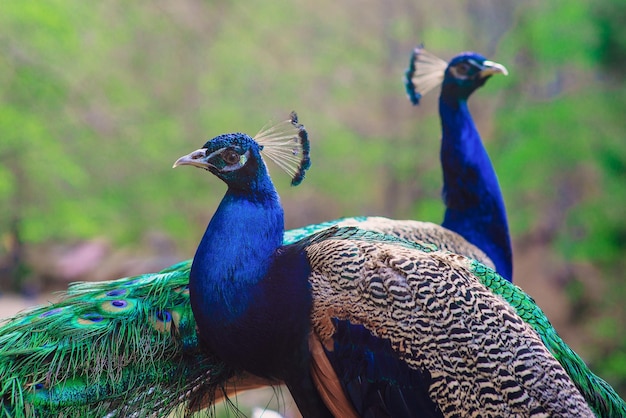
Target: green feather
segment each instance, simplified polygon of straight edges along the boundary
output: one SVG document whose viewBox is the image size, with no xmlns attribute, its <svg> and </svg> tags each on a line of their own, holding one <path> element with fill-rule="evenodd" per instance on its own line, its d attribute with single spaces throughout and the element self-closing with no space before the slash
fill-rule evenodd
<svg viewBox="0 0 626 418">
<path fill-rule="evenodd" d="M 599 377 L 593 374 L 581 358 L 563 341 L 541 309 L 536 305 L 535 301 L 520 288 L 507 281 L 491 269 L 471 259 L 471 270 L 479 279 L 485 285 L 494 293 L 501 296 L 513 307 L 522 319 L 533 327 L 549 350 L 564 368 L 596 415 L 600 417 L 626 417 L 626 404 L 609 384 Z"/>
<path fill-rule="evenodd" d="M 138 415 L 166 415 L 175 410 L 189 411 L 201 404 L 216 391 L 221 391 L 234 374 L 220 362 L 201 353 L 189 301 L 188 280 L 191 259 L 169 267 L 159 273 L 147 274 L 112 281 L 72 284 L 60 302 L 21 313 L 0 326 L 0 416 L 22 417 L 43 416 L 126 416 L 134 412 Z M 581 359 L 562 341 L 544 314 L 529 296 L 485 266 L 473 260 L 459 257 L 484 285 L 507 301 L 527 323 L 533 327 L 556 359 L 560 362 L 597 415 L 605 417 L 626 416 L 626 405 L 609 385 L 591 372 Z M 328 239 L 347 239 L 389 243 L 428 252 L 437 251 L 437 245 L 423 242 L 418 243 L 357 227 L 337 227 L 337 220 L 285 232 L 285 242 L 304 246 Z M 113 301 L 125 301 L 112 306 Z"/>
<path fill-rule="evenodd" d="M 181 404 L 189 405 L 205 392 L 201 387 L 210 392 L 220 388 L 231 375 L 219 362 L 201 355 L 199 348 L 187 287 L 190 262 L 185 262 L 169 268 L 163 272 L 106 282 L 73 284 L 68 290 L 63 300 L 50 306 L 39 307 L 18 315 L 0 329 L 0 411 L 9 416 L 80 416 L 91 415 L 124 416 L 131 412 L 141 411 L 145 414 L 161 411 L 165 415 Z M 198 394 L 187 398 L 186 393 Z"/>
</svg>

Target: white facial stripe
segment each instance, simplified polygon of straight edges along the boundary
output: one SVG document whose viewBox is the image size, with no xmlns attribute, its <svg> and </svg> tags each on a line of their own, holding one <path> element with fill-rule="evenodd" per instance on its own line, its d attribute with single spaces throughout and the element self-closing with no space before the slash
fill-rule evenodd
<svg viewBox="0 0 626 418">
<path fill-rule="evenodd" d="M 472 59 L 468 59 L 468 62 L 472 65 L 478 68 L 483 68 L 483 66 L 476 61 Z M 485 61 L 485 65 L 486 64 L 490 61 Z"/>
<path fill-rule="evenodd" d="M 221 152 L 227 148 L 228 147 L 223 147 L 213 152 L 207 156 L 206 155 L 206 160 L 208 161 L 216 155 L 221 153 Z"/>
</svg>

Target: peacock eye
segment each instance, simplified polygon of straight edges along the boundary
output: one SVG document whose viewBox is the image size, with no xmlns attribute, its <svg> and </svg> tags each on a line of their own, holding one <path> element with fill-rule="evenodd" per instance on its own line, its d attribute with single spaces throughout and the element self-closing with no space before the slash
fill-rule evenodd
<svg viewBox="0 0 626 418">
<path fill-rule="evenodd" d="M 227 150 L 225 150 L 221 155 L 223 159 L 227 164 L 232 165 L 238 163 L 240 160 L 240 155 L 235 151 L 231 149 Z"/>
<path fill-rule="evenodd" d="M 470 66 L 468 63 L 462 62 L 457 65 L 457 73 L 461 75 L 465 75 L 469 72 L 470 68 Z"/>
</svg>

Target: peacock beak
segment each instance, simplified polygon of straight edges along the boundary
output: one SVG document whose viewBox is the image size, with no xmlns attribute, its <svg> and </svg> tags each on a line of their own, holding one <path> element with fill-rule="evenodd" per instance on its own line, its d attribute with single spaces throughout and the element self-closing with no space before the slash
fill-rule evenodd
<svg viewBox="0 0 626 418">
<path fill-rule="evenodd" d="M 207 170 L 214 166 L 208 162 L 207 150 L 204 148 L 196 150 L 187 155 L 181 157 L 173 163 L 173 168 L 184 165 L 189 165 L 193 166 Z"/>
<path fill-rule="evenodd" d="M 502 65 L 493 61 L 485 60 L 482 65 L 483 68 L 480 73 L 481 78 L 483 78 L 495 74 L 499 74 L 508 75 L 508 70 Z"/>
</svg>

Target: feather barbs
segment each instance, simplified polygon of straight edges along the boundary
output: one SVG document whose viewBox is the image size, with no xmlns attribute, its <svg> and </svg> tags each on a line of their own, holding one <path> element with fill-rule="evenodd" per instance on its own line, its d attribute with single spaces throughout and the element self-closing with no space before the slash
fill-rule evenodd
<svg viewBox="0 0 626 418">
<path fill-rule="evenodd" d="M 262 153 L 292 177 L 291 184 L 295 186 L 301 183 L 304 178 L 305 172 L 310 166 L 310 145 L 307 132 L 304 126 L 298 122 L 298 117 L 296 112 L 291 112 L 289 119 L 270 126 L 265 126 L 255 135 L 254 140 L 259 144 Z"/>
<path fill-rule="evenodd" d="M 173 289 L 173 292 L 177 294 L 188 296 L 189 296 L 189 286 L 188 284 L 186 285 L 180 286 L 176 288 Z"/>
<path fill-rule="evenodd" d="M 427 51 L 421 45 L 414 49 L 410 59 L 409 67 L 405 73 L 405 86 L 407 94 L 414 105 L 417 105 L 423 96 L 430 91 L 442 84 L 448 63 L 444 60 Z"/>
<path fill-rule="evenodd" d="M 94 312 L 89 312 L 75 318 L 73 324 L 75 326 L 78 328 L 105 327 L 109 326 L 110 319 L 106 318 L 102 315 L 98 313 Z"/>
</svg>

